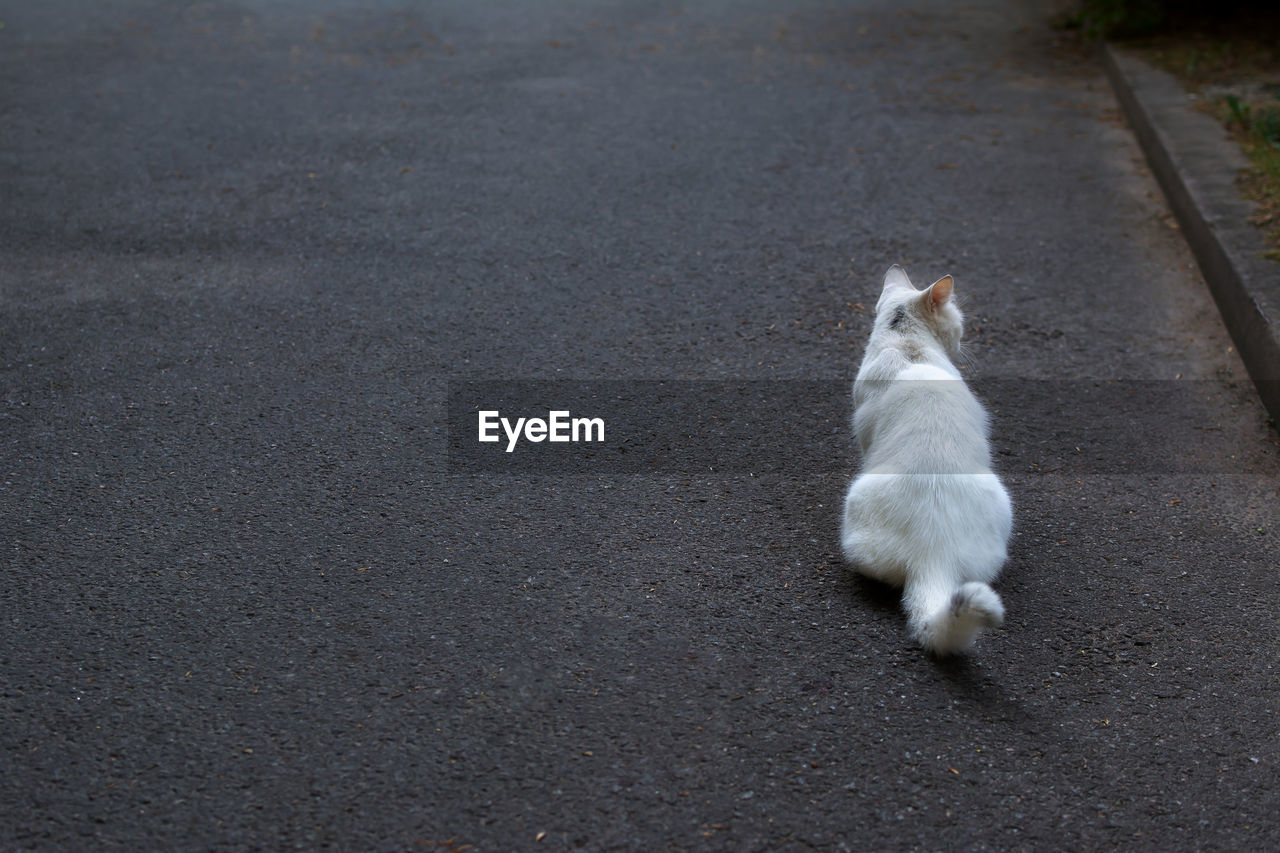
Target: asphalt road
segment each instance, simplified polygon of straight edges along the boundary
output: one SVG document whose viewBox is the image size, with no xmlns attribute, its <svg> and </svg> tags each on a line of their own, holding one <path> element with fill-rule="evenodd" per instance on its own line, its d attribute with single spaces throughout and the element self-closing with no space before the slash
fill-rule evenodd
<svg viewBox="0 0 1280 853">
<path fill-rule="evenodd" d="M 63 3 L 9 4 L 0 31 L 0 745 L 0 849 L 415 849 L 1278 849 L 1280 447 L 1094 57 L 1063 44 L 1038 4 L 793 2 Z M 883 269 L 894 262 L 925 281 L 950 271 L 968 310 L 972 381 L 992 410 L 997 461 L 1014 498 L 1017 532 L 1001 583 L 1008 621 L 963 661 L 934 662 L 909 643 L 893 594 L 852 577 L 839 560 L 837 506 L 857 462 L 847 426 L 848 392 Z M 476 455 L 474 408 L 561 400 L 608 409 L 606 448 L 542 443 L 525 456 Z"/>
</svg>

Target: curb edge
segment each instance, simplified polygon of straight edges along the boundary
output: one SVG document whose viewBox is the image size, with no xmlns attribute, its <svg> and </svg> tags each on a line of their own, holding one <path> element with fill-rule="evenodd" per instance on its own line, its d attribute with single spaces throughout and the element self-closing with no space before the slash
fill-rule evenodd
<svg viewBox="0 0 1280 853">
<path fill-rule="evenodd" d="M 1280 266 L 1260 257 L 1263 245 L 1260 235 L 1246 222 L 1251 208 L 1234 187 L 1235 173 L 1248 162 L 1216 121 L 1187 107 L 1185 93 L 1172 77 L 1104 43 L 1099 50 L 1105 72 L 1152 170 L 1162 188 L 1218 306 L 1224 323 L 1274 424 L 1280 429 L 1280 310 Z M 1205 168 L 1209 162 L 1235 164 L 1227 170 Z M 1193 138 L 1172 131 L 1191 129 Z M 1265 264 L 1274 265 L 1274 272 L 1267 270 Z M 1181 126 L 1170 128 L 1171 119 Z"/>
</svg>

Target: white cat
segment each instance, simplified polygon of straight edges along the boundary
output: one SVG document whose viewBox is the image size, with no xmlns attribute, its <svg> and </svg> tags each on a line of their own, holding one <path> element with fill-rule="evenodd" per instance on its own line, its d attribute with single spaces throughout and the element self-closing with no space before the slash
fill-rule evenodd
<svg viewBox="0 0 1280 853">
<path fill-rule="evenodd" d="M 846 497 L 841 531 L 843 554 L 863 574 L 904 588 L 903 603 L 911 633 L 928 651 L 946 655 L 967 649 L 980 629 L 1000 627 L 1004 613 L 1002 601 L 990 586 L 1006 559 L 1012 519 L 1010 498 L 991 468 L 986 412 L 964 383 L 952 360 L 959 357 L 963 318 L 952 298 L 953 279 L 946 275 L 922 292 L 917 290 L 897 264 L 886 273 L 873 328 L 853 389 L 855 408 L 853 426 L 862 454 L 862 471 L 851 484 Z"/>
</svg>

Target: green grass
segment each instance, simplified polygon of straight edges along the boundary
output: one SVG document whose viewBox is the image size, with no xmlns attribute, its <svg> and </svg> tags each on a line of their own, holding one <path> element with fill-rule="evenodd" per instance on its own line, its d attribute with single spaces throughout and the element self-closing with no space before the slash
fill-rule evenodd
<svg viewBox="0 0 1280 853">
<path fill-rule="evenodd" d="M 1267 30 L 1259 32 L 1242 31 L 1219 33 L 1212 37 L 1197 33 L 1167 33 L 1139 40 L 1125 45 L 1136 49 L 1147 61 L 1175 75 L 1188 90 L 1202 94 L 1202 107 L 1216 116 L 1233 135 L 1252 164 L 1239 180 L 1242 194 L 1257 204 L 1251 223 L 1263 229 L 1268 247 L 1263 256 L 1280 262 L 1280 40 Z"/>
<path fill-rule="evenodd" d="M 1280 1 L 1262 5 L 1241 0 L 1077 0 L 1073 11 L 1057 19 L 1058 26 L 1076 29 L 1089 39 L 1106 38 L 1138 52 L 1146 61 L 1175 75 L 1187 90 L 1201 94 L 1200 105 L 1221 120 L 1237 140 L 1253 166 L 1239 177 L 1242 194 L 1257 203 L 1252 222 L 1264 230 L 1268 247 L 1265 256 L 1280 262 Z"/>
</svg>

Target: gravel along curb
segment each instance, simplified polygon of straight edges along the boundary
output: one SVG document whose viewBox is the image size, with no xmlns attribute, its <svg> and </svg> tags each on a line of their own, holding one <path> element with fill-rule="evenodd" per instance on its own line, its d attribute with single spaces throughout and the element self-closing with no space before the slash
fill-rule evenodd
<svg viewBox="0 0 1280 853">
<path fill-rule="evenodd" d="M 1105 70 L 1152 169 L 1164 191 L 1220 309 L 1224 321 L 1261 398 L 1276 425 L 1280 428 L 1280 264 L 1260 257 L 1265 248 L 1261 234 L 1247 222 L 1253 207 L 1240 196 L 1235 180 L 1237 173 L 1250 164 L 1216 119 L 1194 108 L 1175 78 L 1112 46 L 1102 45 L 1101 54 Z"/>
</svg>

